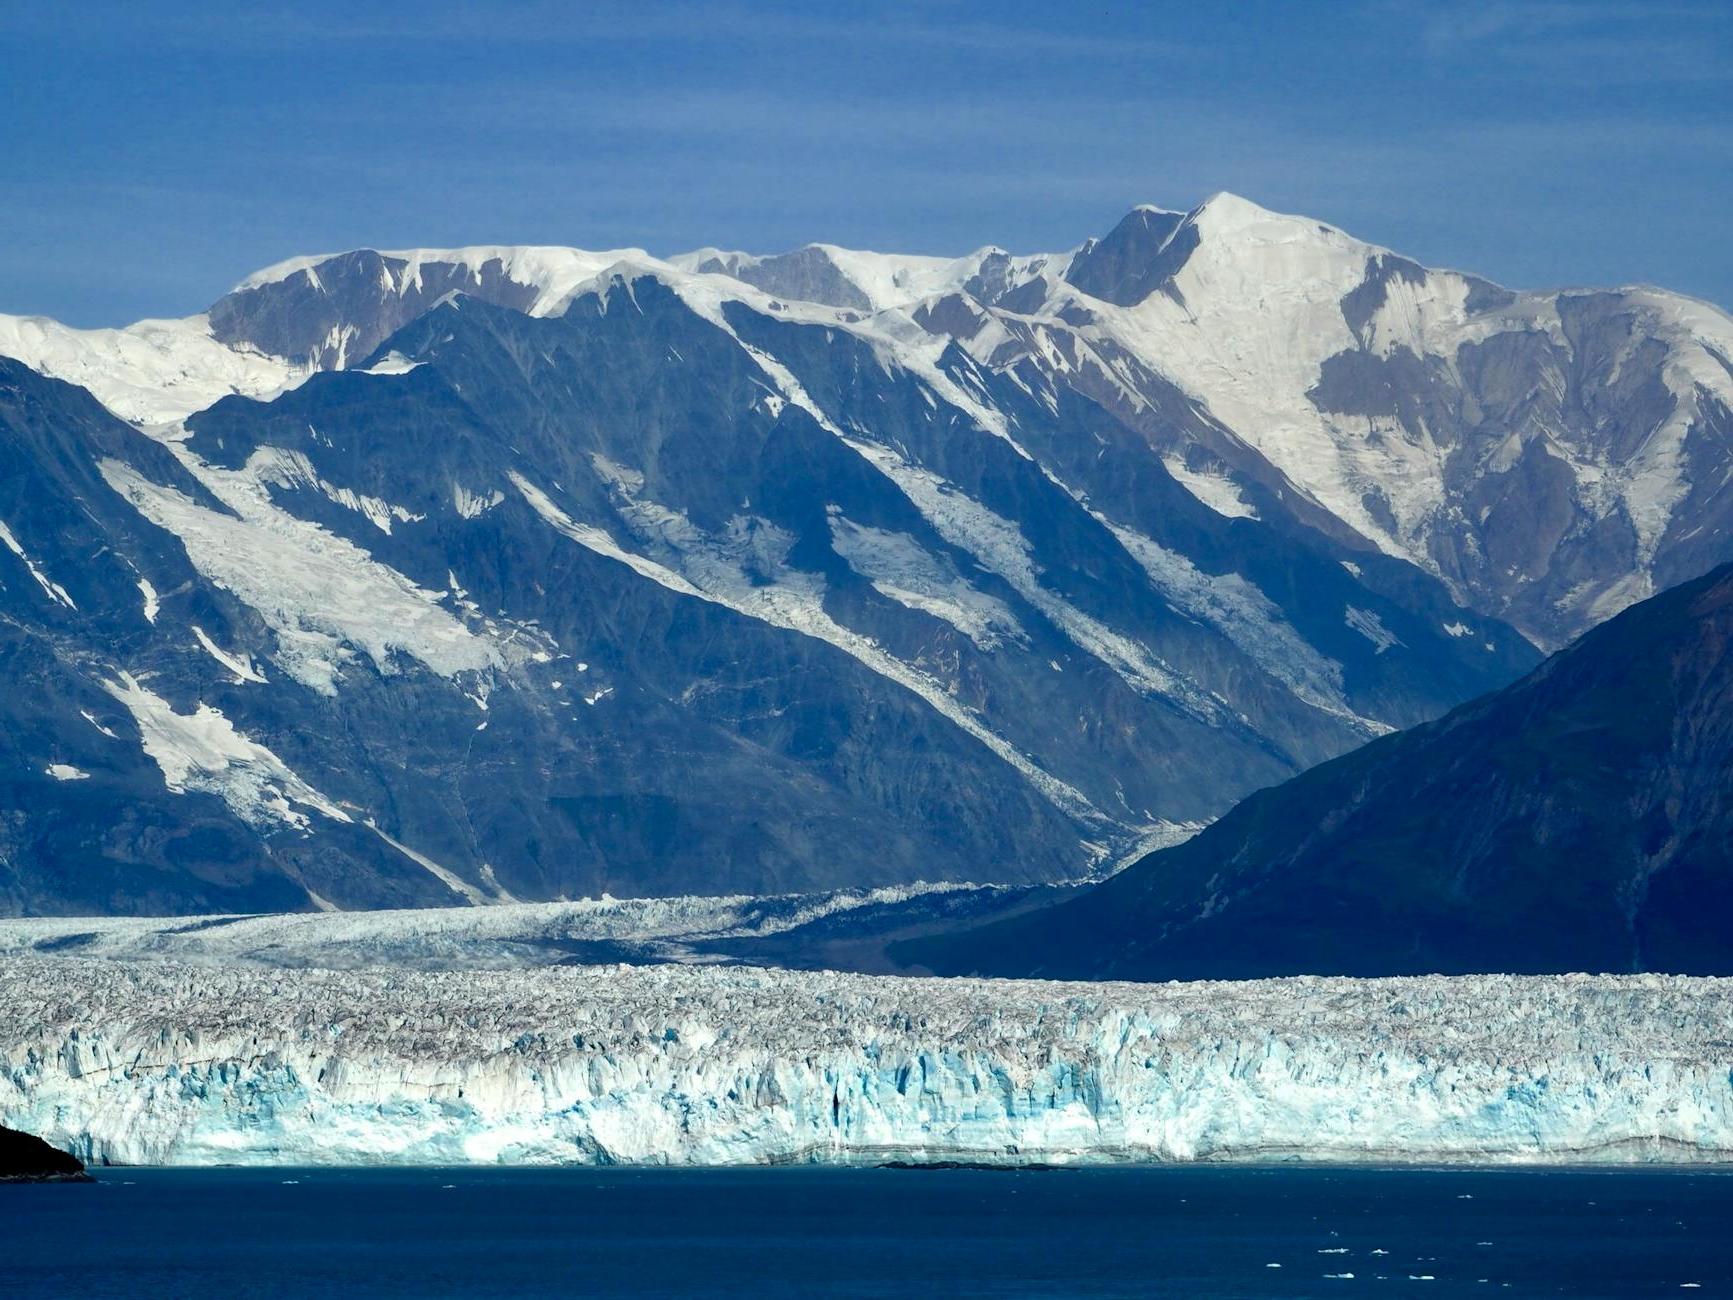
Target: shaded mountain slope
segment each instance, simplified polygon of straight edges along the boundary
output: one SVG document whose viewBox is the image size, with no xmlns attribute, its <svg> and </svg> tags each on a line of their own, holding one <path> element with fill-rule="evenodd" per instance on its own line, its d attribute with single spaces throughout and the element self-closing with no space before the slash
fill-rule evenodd
<svg viewBox="0 0 1733 1300">
<path fill-rule="evenodd" d="M 1432 723 L 1383 739 L 1256 795 L 1184 845 L 1151 855 L 1072 902 L 973 933 L 906 946 L 901 956 L 938 969 L 999 974 L 1153 979 L 1276 975 L 1657 970 L 1711 975 L 1733 970 L 1733 719 L 1733 565 L 1631 608 L 1556 656 L 1520 682 Z"/>
</svg>

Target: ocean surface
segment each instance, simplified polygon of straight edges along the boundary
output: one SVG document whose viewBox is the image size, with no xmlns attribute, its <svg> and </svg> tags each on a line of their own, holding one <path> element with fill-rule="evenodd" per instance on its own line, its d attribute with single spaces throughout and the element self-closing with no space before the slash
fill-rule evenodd
<svg viewBox="0 0 1733 1300">
<path fill-rule="evenodd" d="M 755 1169 L 716 1171 L 606 1170 L 102 1170 L 95 1185 L 0 1186 L 0 1270 L 6 1296 L 154 1297 L 747 1296 L 1344 1296 L 1368 1291 L 1425 1295 L 1624 1296 L 1733 1293 L 1733 1172 L 1678 1170 L 1392 1170 L 1274 1167 L 1170 1167 L 1049 1171 Z"/>
</svg>

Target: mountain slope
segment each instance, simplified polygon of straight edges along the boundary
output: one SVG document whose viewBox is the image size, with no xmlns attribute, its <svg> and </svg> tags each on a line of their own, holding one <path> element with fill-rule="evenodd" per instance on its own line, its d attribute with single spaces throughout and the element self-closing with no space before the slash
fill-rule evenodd
<svg viewBox="0 0 1733 1300">
<path fill-rule="evenodd" d="M 203 580 L 175 539 L 143 518 L 105 482 L 98 465 L 123 466 L 134 481 L 216 512 L 222 508 L 165 448 L 115 420 L 86 393 L 0 358 L 0 671 L 7 685 L 0 702 L 0 902 L 5 911 L 164 911 L 309 906 L 313 877 L 338 857 L 352 889 L 406 902 L 433 902 L 441 890 L 394 887 L 378 876 L 380 859 L 396 858 L 297 774 L 304 747 L 293 729 L 284 730 L 275 752 L 235 730 L 226 713 L 244 676 L 256 678 L 258 623 L 249 610 Z"/>
<path fill-rule="evenodd" d="M 1618 615 L 1515 685 L 1438 720 L 1384 739 L 1255 796 L 1184 845 L 1150 856 L 1074 901 L 948 942 L 914 944 L 905 955 L 947 971 L 1150 979 L 1313 974 L 1614 971 L 1733 973 L 1733 948 L 1724 929 L 1733 899 L 1733 568 L 1724 567 Z"/>
<path fill-rule="evenodd" d="M 1151 376 L 1194 399 L 1227 433 L 1171 449 L 1185 459 L 1215 459 L 1230 479 L 1269 482 L 1302 494 L 1357 537 L 1434 572 L 1476 612 L 1512 621 L 1539 644 L 1555 647 L 1626 605 L 1733 555 L 1733 438 L 1733 319 L 1705 304 L 1651 289 L 1515 293 L 1470 276 L 1426 268 L 1317 222 L 1272 213 L 1224 194 L 1186 214 L 1134 210 L 1108 238 L 1080 249 L 1061 278 L 1041 278 L 1005 294 L 986 311 L 1010 338 L 988 331 L 972 347 L 999 368 L 1026 357 L 1040 369 L 1069 368 L 1075 385 L 1141 412 L 1160 405 Z"/>
</svg>

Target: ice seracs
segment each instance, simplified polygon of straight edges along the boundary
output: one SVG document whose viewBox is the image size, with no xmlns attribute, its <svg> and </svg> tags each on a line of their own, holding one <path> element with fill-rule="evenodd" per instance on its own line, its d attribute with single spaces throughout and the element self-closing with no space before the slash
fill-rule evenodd
<svg viewBox="0 0 1733 1300">
<path fill-rule="evenodd" d="M 285 971 L 23 957 L 0 964 L 0 1123 L 34 1132 L 90 1161 L 132 1164 L 738 1164 L 964 1159 L 1002 1163 L 1299 1159 L 1366 1162 L 1720 1160 L 1733 1156 L 1733 1088 L 1723 1059 L 1728 982 L 1645 976 L 1372 980 L 1302 979 L 1235 984 L 1151 985 L 900 979 L 735 969 L 570 967 L 532 972 Z"/>
</svg>

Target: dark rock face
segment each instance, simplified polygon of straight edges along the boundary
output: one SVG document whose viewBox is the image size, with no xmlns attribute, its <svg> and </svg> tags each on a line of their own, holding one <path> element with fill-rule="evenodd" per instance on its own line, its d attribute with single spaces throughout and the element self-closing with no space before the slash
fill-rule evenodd
<svg viewBox="0 0 1733 1300">
<path fill-rule="evenodd" d="M 1104 239 L 1089 242 L 1074 257 L 1065 276 L 1071 283 L 1091 296 L 1121 306 L 1133 306 L 1159 290 L 1171 290 L 1173 277 L 1199 243 L 1197 228 L 1182 214 L 1140 207 L 1130 212 Z"/>
<path fill-rule="evenodd" d="M 108 487 L 96 465 L 106 459 L 125 461 L 145 480 L 219 510 L 216 501 L 159 445 L 110 417 L 88 394 L 0 358 L 0 517 L 22 553 L 0 554 L 0 667 L 8 688 L 0 697 L 0 903 L 7 911 L 218 910 L 251 905 L 303 906 L 307 895 L 284 877 L 251 830 L 208 793 L 171 794 L 160 769 L 143 750 L 138 727 L 107 689 L 124 671 L 175 678 L 188 712 L 218 679 L 183 623 L 174 637 L 145 617 L 142 581 L 185 602 L 184 617 L 223 644 L 244 638 L 250 613 L 201 581 L 174 538 L 149 523 Z"/>
<path fill-rule="evenodd" d="M 75 1157 L 51 1146 L 35 1136 L 0 1126 L 0 1182 L 75 1181 L 89 1181 L 83 1163 Z"/>
<path fill-rule="evenodd" d="M 243 345 L 323 369 L 339 369 L 368 357 L 387 337 L 453 292 L 464 293 L 519 310 L 529 310 L 541 290 L 512 278 L 502 260 L 494 257 L 475 267 L 460 263 L 421 262 L 365 249 L 324 259 L 313 268 L 264 285 L 236 290 L 213 305 L 209 313 L 213 334 L 224 343 Z"/>
<path fill-rule="evenodd" d="M 1588 490 L 1598 466 L 1627 466 L 1653 453 L 1651 445 L 1678 412 L 1680 397 L 1662 380 L 1670 360 L 1663 342 L 1647 334 L 1641 311 L 1617 294 L 1562 294 L 1556 300 L 1559 336 L 1538 330 L 1506 331 L 1464 344 L 1453 354 L 1421 357 L 1401 347 L 1382 357 L 1370 349 L 1330 357 L 1310 398 L 1325 412 L 1391 421 L 1405 430 L 1424 430 L 1443 443 L 1442 481 L 1448 506 L 1427 527 L 1420 540 L 1446 577 L 1475 595 L 1477 607 L 1515 622 L 1544 644 L 1558 644 L 1598 619 L 1592 604 L 1627 576 L 1653 568 L 1644 590 L 1700 574 L 1707 563 L 1727 557 L 1730 500 L 1704 461 L 1720 465 L 1725 454 L 1726 407 L 1711 393 L 1701 393 L 1686 448 L 1698 471 L 1681 475 L 1683 497 L 1663 529 L 1622 501 L 1611 510 Z M 1365 282 L 1381 288 L 1390 276 L 1380 267 Z M 1353 322 L 1357 305 L 1344 300 L 1344 314 Z"/>
<path fill-rule="evenodd" d="M 838 307 L 864 311 L 872 309 L 871 300 L 838 269 L 822 248 L 808 247 L 796 251 L 741 265 L 731 273 L 737 278 L 774 295 Z"/>
<path fill-rule="evenodd" d="M 1186 844 L 1152 855 L 1074 901 L 948 941 L 909 944 L 901 956 L 943 970 L 1023 975 L 1153 979 L 1314 974 L 1654 971 L 1721 975 L 1733 973 L 1733 945 L 1725 926 L 1733 899 L 1733 565 L 1627 610 L 1514 685 L 1433 722 L 1376 742 L 1254 797 Z"/>
</svg>

